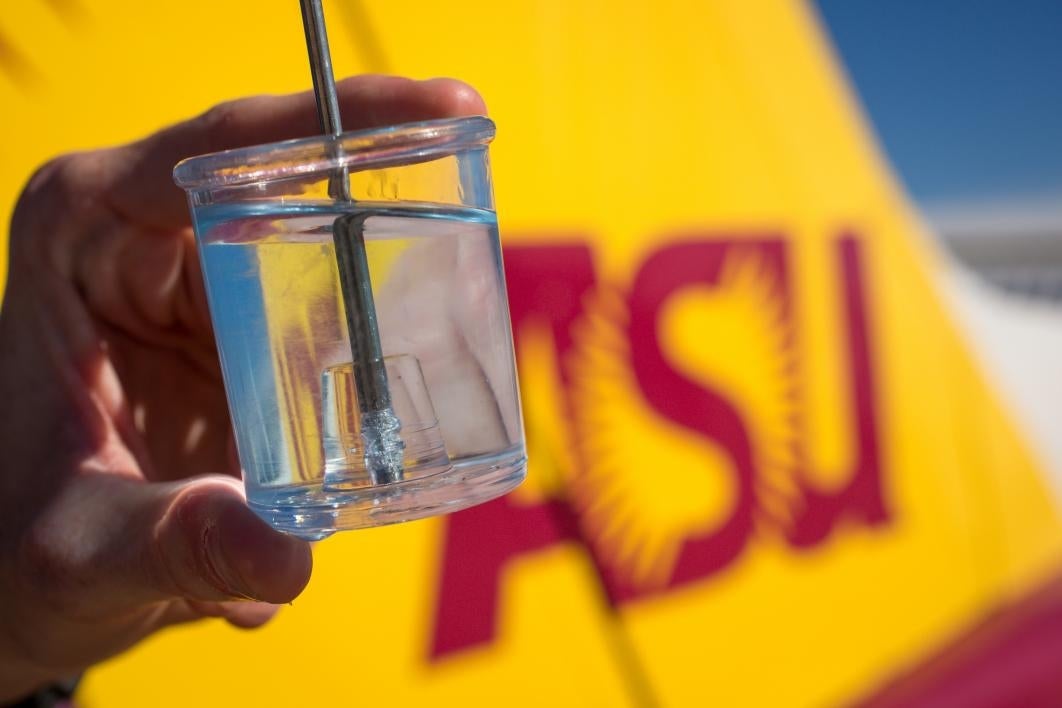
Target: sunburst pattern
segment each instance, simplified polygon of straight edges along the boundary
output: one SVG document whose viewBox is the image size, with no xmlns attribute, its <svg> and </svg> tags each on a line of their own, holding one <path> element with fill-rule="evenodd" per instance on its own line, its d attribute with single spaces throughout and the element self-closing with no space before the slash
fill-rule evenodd
<svg viewBox="0 0 1062 708">
<path fill-rule="evenodd" d="M 641 395 L 630 361 L 627 303 L 616 289 L 601 289 L 587 300 L 584 317 L 576 329 L 577 352 L 573 359 L 573 397 L 576 428 L 583 468 L 570 483 L 587 535 L 615 572 L 639 587 L 652 588 L 666 585 L 684 539 L 716 528 L 732 512 L 736 491 L 733 463 L 722 447 L 662 418 Z M 690 378 L 729 396 L 747 418 L 756 454 L 759 507 L 780 522 L 788 517 L 793 488 L 793 400 L 791 343 L 776 280 L 757 255 L 740 252 L 727 259 L 719 282 L 713 287 L 690 287 L 674 294 L 658 321 L 658 336 L 673 365 Z"/>
</svg>

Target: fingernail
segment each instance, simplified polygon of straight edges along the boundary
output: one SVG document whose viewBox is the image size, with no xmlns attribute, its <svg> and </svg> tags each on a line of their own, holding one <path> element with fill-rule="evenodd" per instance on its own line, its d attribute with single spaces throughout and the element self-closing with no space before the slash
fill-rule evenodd
<svg viewBox="0 0 1062 708">
<path fill-rule="evenodd" d="M 219 514 L 217 522 L 208 529 L 206 541 L 207 547 L 207 557 L 215 584 L 234 599 L 240 601 L 259 601 L 249 584 L 240 572 L 238 560 L 241 553 L 245 552 L 242 548 L 245 536 L 240 518 L 241 514 L 229 512 Z"/>
<path fill-rule="evenodd" d="M 216 531 L 215 555 L 218 575 L 234 597 L 274 603 L 290 601 L 302 588 L 308 579 L 310 566 L 308 546 L 305 542 L 275 531 L 257 517 L 239 501 L 234 501 L 232 506 L 219 516 Z"/>
</svg>

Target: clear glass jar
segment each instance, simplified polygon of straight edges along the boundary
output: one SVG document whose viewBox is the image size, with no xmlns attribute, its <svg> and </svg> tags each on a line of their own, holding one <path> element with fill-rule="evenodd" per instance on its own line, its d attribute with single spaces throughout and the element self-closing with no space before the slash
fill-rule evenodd
<svg viewBox="0 0 1062 708">
<path fill-rule="evenodd" d="M 315 540 L 339 530 L 393 523 L 458 510 L 508 492 L 524 478 L 526 458 L 510 326 L 492 192 L 487 145 L 494 135 L 494 124 L 483 116 L 426 122 L 258 146 L 188 159 L 175 167 L 175 180 L 188 193 L 249 505 L 274 528 Z"/>
</svg>

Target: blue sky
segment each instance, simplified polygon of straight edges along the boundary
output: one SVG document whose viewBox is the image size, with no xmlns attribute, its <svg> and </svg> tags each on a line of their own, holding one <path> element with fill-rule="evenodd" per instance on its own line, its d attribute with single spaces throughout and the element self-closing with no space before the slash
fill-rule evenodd
<svg viewBox="0 0 1062 708">
<path fill-rule="evenodd" d="M 1062 0 L 817 0 L 819 10 L 887 152 L 913 197 L 924 203 L 1062 197 Z"/>
</svg>

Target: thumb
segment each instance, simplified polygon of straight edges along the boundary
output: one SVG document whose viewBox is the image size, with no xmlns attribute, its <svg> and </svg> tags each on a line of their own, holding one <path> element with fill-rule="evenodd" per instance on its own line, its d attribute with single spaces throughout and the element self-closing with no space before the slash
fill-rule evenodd
<svg viewBox="0 0 1062 708">
<path fill-rule="evenodd" d="M 272 603 L 286 603 L 295 598 L 309 581 L 312 564 L 310 545 L 305 542 L 272 529 L 248 508 L 238 483 L 227 477 L 207 477 L 175 484 L 164 492 L 144 518 L 144 529 L 134 537 L 143 539 L 143 548 L 130 573 L 133 579 L 139 566 L 145 590 L 164 596 L 177 596 L 199 600 L 250 599 Z"/>
<path fill-rule="evenodd" d="M 47 518 L 39 519 L 25 554 L 40 590 L 57 596 L 66 607 L 98 614 L 175 598 L 205 601 L 252 599 L 272 603 L 285 603 L 297 596 L 308 582 L 312 563 L 309 543 L 273 530 L 246 506 L 238 481 L 222 476 L 207 476 L 159 484 L 108 474 L 89 474 L 81 476 L 65 490 Z"/>
</svg>

